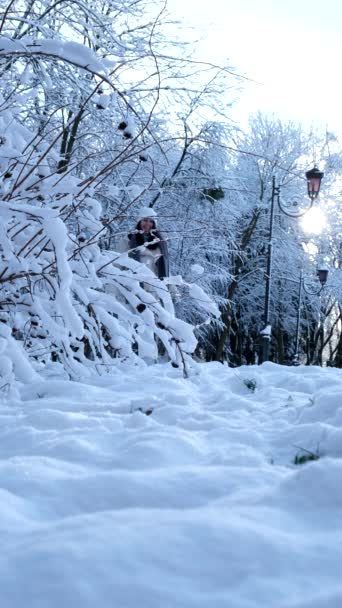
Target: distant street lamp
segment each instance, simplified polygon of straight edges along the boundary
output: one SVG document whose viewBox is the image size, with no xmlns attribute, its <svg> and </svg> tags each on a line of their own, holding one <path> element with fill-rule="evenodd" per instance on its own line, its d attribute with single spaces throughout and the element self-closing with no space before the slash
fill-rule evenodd
<svg viewBox="0 0 342 608">
<path fill-rule="evenodd" d="M 307 185 L 308 189 L 308 195 L 310 200 L 309 206 L 303 211 L 290 211 L 284 207 L 280 200 L 280 186 L 275 184 L 275 177 L 272 178 L 272 186 L 271 201 L 270 216 L 269 237 L 267 253 L 266 283 L 263 319 L 264 323 L 264 327 L 260 333 L 261 341 L 259 355 L 259 365 L 269 359 L 269 354 L 272 328 L 270 321 L 270 301 L 272 281 L 272 266 L 274 217 L 275 213 L 275 201 L 281 212 L 290 217 L 295 218 L 301 217 L 311 209 L 314 201 L 318 196 L 320 189 L 321 181 L 324 175 L 315 165 L 312 169 L 306 172 Z"/>
<path fill-rule="evenodd" d="M 303 270 L 301 270 L 299 282 L 298 302 L 297 317 L 296 327 L 295 350 L 293 361 L 293 365 L 299 365 L 299 338 L 301 317 L 302 299 L 302 294 L 303 290 L 310 295 L 319 295 L 323 289 L 327 281 L 328 275 L 328 269 L 325 267 L 319 267 L 317 270 L 317 276 L 321 286 L 319 289 L 311 289 L 310 287 L 306 286 L 304 277 Z"/>
</svg>

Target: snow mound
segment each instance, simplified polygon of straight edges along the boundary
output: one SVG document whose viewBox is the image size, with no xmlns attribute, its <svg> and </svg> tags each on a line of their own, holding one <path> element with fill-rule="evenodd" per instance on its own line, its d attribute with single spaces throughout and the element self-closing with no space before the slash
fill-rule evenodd
<svg viewBox="0 0 342 608">
<path fill-rule="evenodd" d="M 150 367 L 123 367 L 110 374 L 77 382 L 52 377 L 49 369 L 46 380 L 19 385 L 17 394 L 0 406 L 0 529 L 2 549 L 0 557 L 1 608 L 75 608 L 113 608 L 159 608 L 163 606 L 175 608 L 340 608 L 342 599 L 340 518 L 342 497 L 339 481 L 342 475 L 341 402 L 342 378 L 338 369 L 290 368 L 269 364 L 231 369 L 217 363 L 192 365 L 187 381 L 169 364 Z M 302 457 L 300 466 L 293 463 L 298 456 Z"/>
</svg>

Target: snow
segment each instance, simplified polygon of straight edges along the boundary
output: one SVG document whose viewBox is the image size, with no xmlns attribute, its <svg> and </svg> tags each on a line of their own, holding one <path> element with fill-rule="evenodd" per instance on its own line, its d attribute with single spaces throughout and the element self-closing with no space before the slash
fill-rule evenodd
<svg viewBox="0 0 342 608">
<path fill-rule="evenodd" d="M 9 55 L 13 53 L 22 54 L 30 53 L 35 54 L 39 53 L 54 56 L 74 63 L 82 67 L 86 67 L 92 71 L 105 74 L 107 70 L 102 62 L 98 60 L 96 53 L 82 44 L 72 41 L 65 41 L 58 39 L 40 39 L 34 40 L 28 37 L 24 37 L 20 40 L 16 41 L 8 38 L 4 36 L 0 36 L 0 57 Z"/>
<path fill-rule="evenodd" d="M 272 332 L 272 328 L 271 325 L 267 325 L 260 333 L 260 335 L 271 337 Z"/>
<path fill-rule="evenodd" d="M 196 263 L 191 265 L 190 270 L 193 274 L 198 275 L 198 276 L 203 274 L 204 273 L 204 269 L 202 265 Z"/>
<path fill-rule="evenodd" d="M 161 608 L 340 608 L 342 601 L 341 562 L 342 555 L 341 528 L 342 491 L 339 483 L 342 473 L 342 371 L 315 367 L 281 367 L 271 363 L 234 369 L 217 363 L 193 364 L 186 381 L 179 370 L 167 364 L 141 367 L 119 364 L 97 378 L 74 382 L 67 380 L 57 364 L 47 367 L 44 378 L 17 384 L 17 392 L 0 403 L 1 538 L 0 579 L 1 608 L 53 608 L 81 606 L 85 608 Z M 317 455 L 317 459 L 295 466 L 296 455 Z"/>
<path fill-rule="evenodd" d="M 206 310 L 208 311 L 218 319 L 221 315 L 218 307 L 199 285 L 193 283 L 189 285 L 189 295 L 197 301 L 198 305 L 202 306 Z"/>
</svg>

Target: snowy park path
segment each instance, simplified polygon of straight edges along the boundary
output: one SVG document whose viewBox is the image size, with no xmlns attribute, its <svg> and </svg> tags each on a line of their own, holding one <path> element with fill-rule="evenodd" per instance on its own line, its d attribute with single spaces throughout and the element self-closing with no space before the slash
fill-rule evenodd
<svg viewBox="0 0 342 608">
<path fill-rule="evenodd" d="M 183 380 L 178 371 L 166 365 L 140 369 L 118 369 L 111 375 L 80 383 L 53 378 L 20 388 L 20 399 L 0 404 L 0 475 L 1 509 L 0 608 L 189 608 L 340 608 L 342 604 L 342 463 L 342 374 L 339 370 L 312 368 L 287 368 L 270 364 L 233 370 L 215 363 L 194 366 L 189 379 Z M 294 457 L 315 453 L 320 459 L 295 467 Z"/>
</svg>

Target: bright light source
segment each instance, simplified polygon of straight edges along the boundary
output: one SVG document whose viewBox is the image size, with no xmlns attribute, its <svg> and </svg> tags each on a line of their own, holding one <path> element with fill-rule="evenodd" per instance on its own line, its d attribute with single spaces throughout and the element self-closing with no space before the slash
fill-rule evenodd
<svg viewBox="0 0 342 608">
<path fill-rule="evenodd" d="M 326 218 L 322 210 L 317 207 L 313 207 L 301 220 L 301 225 L 303 230 L 307 233 L 318 235 L 326 228 L 327 223 Z"/>
<path fill-rule="evenodd" d="M 304 251 L 309 255 L 312 256 L 316 256 L 317 252 L 318 254 L 319 249 L 316 244 L 310 241 L 310 242 L 305 243 L 305 242 L 302 243 Z"/>
</svg>

